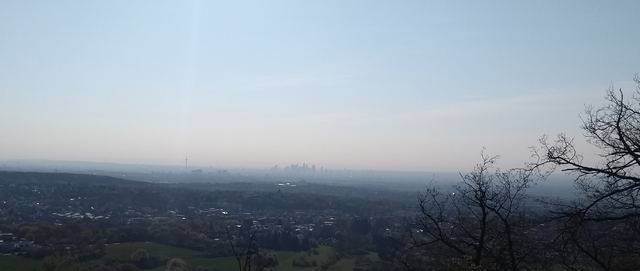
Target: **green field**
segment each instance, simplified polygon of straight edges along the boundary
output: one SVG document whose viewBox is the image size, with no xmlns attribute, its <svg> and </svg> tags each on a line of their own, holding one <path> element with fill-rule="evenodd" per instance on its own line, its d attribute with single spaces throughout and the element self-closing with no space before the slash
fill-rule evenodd
<svg viewBox="0 0 640 271">
<path fill-rule="evenodd" d="M 41 266 L 41 261 L 20 256 L 12 255 L 2 255 L 0 258 L 0 270 L 4 270 L 27 271 L 31 271 L 35 269 L 38 270 Z"/>
<path fill-rule="evenodd" d="M 214 267 L 220 270 L 237 270 L 237 263 L 235 258 L 230 257 L 207 258 L 202 256 L 200 252 L 151 243 L 129 243 L 125 244 L 115 244 L 107 246 L 107 256 L 104 258 L 115 258 L 128 259 L 133 252 L 138 249 L 145 249 L 150 254 L 181 258 L 194 267 L 201 266 Z M 301 268 L 293 267 L 292 260 L 302 255 L 307 255 L 307 252 L 278 251 L 266 250 L 267 253 L 273 252 L 278 254 L 279 266 L 273 269 L 275 271 L 315 271 L 318 267 Z M 345 258 L 340 260 L 333 266 L 327 269 L 333 271 L 351 271 L 354 267 L 354 259 Z M 324 260 L 334 251 L 330 246 L 320 246 L 318 249 L 318 255 L 310 254 L 309 260 L 317 260 L 318 266 Z M 147 269 L 151 271 L 160 271 L 165 270 L 165 266 L 152 269 Z M 373 260 L 378 260 L 376 253 L 370 253 L 369 257 Z"/>
<path fill-rule="evenodd" d="M 201 266 L 214 267 L 220 270 L 237 270 L 237 263 L 235 258 L 231 257 L 205 258 L 200 252 L 192 250 L 151 243 L 124 243 L 120 244 L 113 244 L 107 245 L 107 255 L 101 259 L 82 264 L 88 266 L 106 259 L 117 259 L 128 260 L 131 254 L 138 249 L 145 249 L 149 254 L 165 256 L 171 258 L 181 258 L 193 267 Z M 273 269 L 275 271 L 315 271 L 323 261 L 334 251 L 330 246 L 321 246 L 317 249 L 319 255 L 311 254 L 308 259 L 317 261 L 318 267 L 301 268 L 293 267 L 292 260 L 302 255 L 307 255 L 307 252 L 278 251 L 266 250 L 267 253 L 277 253 L 280 265 Z M 25 271 L 40 270 L 42 261 L 11 255 L 13 256 L 0 256 L 0 270 L 8 270 Z M 351 258 L 343 258 L 334 265 L 329 268 L 330 271 L 351 271 L 354 267 L 355 260 Z M 163 271 L 167 268 L 162 266 L 152 269 L 145 269 L 151 271 Z M 378 259 L 376 253 L 371 253 L 367 256 L 374 260 Z"/>
</svg>

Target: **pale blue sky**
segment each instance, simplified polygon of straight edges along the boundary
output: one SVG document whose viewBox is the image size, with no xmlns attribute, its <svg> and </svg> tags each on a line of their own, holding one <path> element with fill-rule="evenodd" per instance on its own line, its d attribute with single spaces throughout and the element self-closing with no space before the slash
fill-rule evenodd
<svg viewBox="0 0 640 271">
<path fill-rule="evenodd" d="M 0 160 L 25 159 L 80 160 L 127 163 L 180 164 L 187 155 L 194 166 L 263 166 L 301 162 L 338 168 L 438 171 L 470 170 L 483 146 L 489 154 L 501 154 L 503 167 L 519 166 L 528 159 L 528 149 L 541 135 L 563 132 L 579 137 L 580 116 L 584 104 L 603 103 L 604 90 L 611 84 L 633 92 L 633 74 L 640 72 L 640 1 L 360 1 L 2 1 L 0 8 Z"/>
</svg>

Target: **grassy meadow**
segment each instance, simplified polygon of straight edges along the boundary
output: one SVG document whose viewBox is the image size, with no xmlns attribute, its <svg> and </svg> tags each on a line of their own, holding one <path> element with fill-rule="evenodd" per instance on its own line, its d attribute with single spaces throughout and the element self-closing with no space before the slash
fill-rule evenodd
<svg viewBox="0 0 640 271">
<path fill-rule="evenodd" d="M 227 257 L 209 258 L 203 257 L 201 253 L 197 251 L 152 243 L 123 243 L 119 244 L 111 244 L 107 245 L 107 254 L 101 259 L 82 264 L 88 266 L 109 259 L 117 259 L 128 260 L 133 252 L 139 249 L 143 249 L 152 255 L 159 255 L 171 258 L 180 258 L 193 267 L 202 266 L 213 267 L 223 271 L 230 270 L 237 270 L 237 263 L 235 257 Z M 320 265 L 334 250 L 328 246 L 319 246 L 317 255 L 312 253 L 307 257 L 311 260 L 316 260 L 318 266 L 303 268 L 294 267 L 291 262 L 296 258 L 302 255 L 307 255 L 307 252 L 278 251 L 266 250 L 265 253 L 277 253 L 279 261 L 279 265 L 272 270 L 277 271 L 315 271 Z M 30 271 L 35 270 L 40 270 L 42 265 L 42 261 L 13 255 L 9 256 L 0 256 L 0 270 Z M 343 258 L 327 270 L 332 271 L 351 271 L 354 267 L 355 259 L 351 258 Z M 162 266 L 155 268 L 145 270 L 154 271 L 164 271 L 166 267 Z M 378 260 L 377 256 L 374 252 L 366 256 L 374 260 Z"/>
<path fill-rule="evenodd" d="M 24 271 L 40 270 L 42 264 L 42 260 L 37 260 L 14 255 L 0 255 L 0 270 Z"/>
</svg>

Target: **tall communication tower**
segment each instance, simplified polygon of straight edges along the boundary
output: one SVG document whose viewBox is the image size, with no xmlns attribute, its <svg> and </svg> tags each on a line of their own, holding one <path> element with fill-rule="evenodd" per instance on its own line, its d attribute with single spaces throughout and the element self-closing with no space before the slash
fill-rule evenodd
<svg viewBox="0 0 640 271">
<path fill-rule="evenodd" d="M 189 168 L 188 167 L 188 157 L 185 157 L 185 169 Z"/>
</svg>

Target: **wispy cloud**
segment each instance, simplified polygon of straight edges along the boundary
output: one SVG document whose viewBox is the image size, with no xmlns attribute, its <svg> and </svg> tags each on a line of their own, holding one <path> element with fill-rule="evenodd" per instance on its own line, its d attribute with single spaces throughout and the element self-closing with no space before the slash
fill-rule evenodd
<svg viewBox="0 0 640 271">
<path fill-rule="evenodd" d="M 532 93 L 502 97 L 491 97 L 480 95 L 468 95 L 462 96 L 459 100 L 451 102 L 435 103 L 423 108 L 409 110 L 395 114 L 390 114 L 368 118 L 371 121 L 391 121 L 405 119 L 435 119 L 468 118 L 490 117 L 507 116 L 517 114 L 556 111 L 570 111 L 572 115 L 579 114 L 585 104 L 597 103 L 601 101 L 604 94 L 603 88 L 599 87 L 594 87 L 586 90 L 580 89 L 550 89 Z"/>
</svg>

